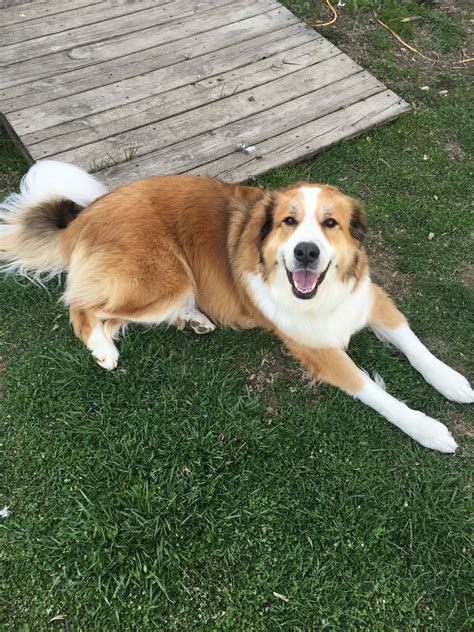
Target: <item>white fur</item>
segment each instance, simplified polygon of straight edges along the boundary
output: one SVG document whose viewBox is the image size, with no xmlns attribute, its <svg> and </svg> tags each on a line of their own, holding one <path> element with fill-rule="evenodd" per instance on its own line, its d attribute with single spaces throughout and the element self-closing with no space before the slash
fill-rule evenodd
<svg viewBox="0 0 474 632">
<path fill-rule="evenodd" d="M 425 447 L 447 453 L 455 452 L 457 445 L 451 434 L 445 425 L 419 411 L 413 410 L 389 394 L 364 374 L 364 382 L 363 389 L 354 395 L 360 400 L 378 412 L 389 421 Z"/>
<path fill-rule="evenodd" d="M 195 332 L 199 334 L 209 333 L 217 328 L 213 322 L 204 315 L 197 307 L 194 294 L 189 294 L 176 306 L 170 311 L 159 315 L 160 322 L 166 322 L 171 325 L 175 325 L 180 330 L 184 329 L 188 323 Z"/>
<path fill-rule="evenodd" d="M 24 231 L 23 224 L 31 209 L 38 205 L 49 201 L 61 199 L 71 200 L 80 206 L 84 207 L 109 190 L 95 178 L 76 166 L 63 162 L 51 160 L 42 160 L 33 165 L 21 181 L 19 193 L 13 193 L 0 203 L 0 252 L 2 248 L 2 235 L 6 240 L 17 231 Z M 43 243 L 38 243 L 37 252 L 11 257 L 7 247 L 0 259 L 5 261 L 0 267 L 1 272 L 9 274 L 20 274 L 40 283 L 61 273 L 64 267 L 60 255 L 53 256 L 54 249 L 58 246 L 46 235 Z"/>
<path fill-rule="evenodd" d="M 260 274 L 247 274 L 247 281 L 250 293 L 255 303 L 265 316 L 272 322 L 289 338 L 302 345 L 315 348 L 322 347 L 346 348 L 352 335 L 366 325 L 369 313 L 370 278 L 366 277 L 353 292 L 354 281 L 342 282 L 337 278 L 335 269 L 330 268 L 315 297 L 307 300 L 299 299 L 293 295 L 287 277 L 277 282 L 265 283 Z"/>
<path fill-rule="evenodd" d="M 376 373 L 374 373 L 373 379 L 376 384 L 383 390 L 386 391 L 386 385 L 384 380 L 380 374 Z"/>
<path fill-rule="evenodd" d="M 94 327 L 87 342 L 87 345 L 98 365 L 108 370 L 116 368 L 118 361 L 119 353 L 113 342 L 105 335 L 104 330 L 103 322 L 98 322 Z"/>
<path fill-rule="evenodd" d="M 181 321 L 185 323 L 188 323 L 195 333 L 199 334 L 203 334 L 208 333 L 214 331 L 216 327 L 214 323 L 205 315 L 196 308 L 194 310 L 185 312 L 177 319 L 178 324 Z M 178 325 L 177 323 L 178 328 L 183 328 Z"/>
<path fill-rule="evenodd" d="M 316 207 L 320 189 L 302 186 L 304 205 L 304 217 L 287 242 L 280 247 L 269 279 L 264 279 L 260 273 L 248 273 L 246 279 L 250 295 L 259 309 L 285 336 L 306 347 L 315 348 L 344 348 L 348 346 L 351 336 L 367 324 L 371 303 L 371 283 L 368 275 L 354 288 L 355 280 L 341 281 L 337 274 L 337 253 L 326 238 L 316 218 Z M 363 389 L 354 395 L 425 447 L 448 453 L 455 452 L 457 445 L 446 426 L 421 412 L 413 410 L 386 392 L 383 379 L 377 374 L 374 381 L 361 372 L 363 379 Z M 426 349 L 407 325 L 392 330 L 374 326 L 374 331 L 381 338 L 394 344 L 406 354 L 412 365 L 420 371 L 428 382 L 450 399 L 467 402 L 472 400 L 472 389 L 463 377 L 439 361 Z M 297 267 L 294 257 L 295 244 L 306 241 L 316 243 L 320 249 L 317 271 L 322 272 L 330 263 L 326 276 L 313 298 L 305 300 L 297 298 L 293 293 L 284 267 L 292 271 Z"/>
<path fill-rule="evenodd" d="M 469 403 L 474 402 L 474 392 L 466 378 L 439 360 L 426 348 L 406 323 L 397 328 L 389 328 L 378 326 L 371 327 L 376 335 L 381 339 L 392 344 L 405 354 L 412 366 L 422 374 L 425 380 L 448 399 L 454 401 L 462 403 Z"/>
<path fill-rule="evenodd" d="M 52 160 L 42 160 L 35 163 L 21 180 L 20 193 L 11 195 L 1 204 L 0 208 L 14 212 L 45 201 L 51 198 L 59 198 L 71 200 L 80 206 L 85 207 L 98 197 L 108 192 L 107 187 L 94 177 L 78 167 L 64 162 Z"/>
</svg>

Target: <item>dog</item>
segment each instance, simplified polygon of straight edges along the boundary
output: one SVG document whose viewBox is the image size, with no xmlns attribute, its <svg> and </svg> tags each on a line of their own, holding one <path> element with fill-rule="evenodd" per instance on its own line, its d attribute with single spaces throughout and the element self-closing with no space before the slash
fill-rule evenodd
<svg viewBox="0 0 474 632">
<path fill-rule="evenodd" d="M 366 214 L 361 204 L 332 185 L 300 183 L 278 190 L 231 184 L 209 177 L 181 175 L 149 177 L 110 191 L 93 176 L 72 165 L 47 159 L 34 164 L 21 182 L 20 193 L 9 196 L 0 207 L 0 259 L 3 270 L 39 280 L 67 272 L 64 298 L 75 334 L 85 343 L 98 365 L 110 371 L 117 366 L 119 354 L 114 341 L 127 323 L 167 324 L 182 328 L 188 324 L 198 335 L 210 332 L 218 325 L 239 328 L 262 327 L 276 334 L 313 379 L 331 384 L 368 405 L 423 446 L 446 453 L 453 453 L 458 446 L 446 426 L 396 399 L 352 362 L 345 350 L 352 335 L 368 325 L 380 339 L 397 347 L 424 379 L 449 400 L 466 403 L 474 401 L 474 392 L 465 378 L 433 356 L 412 331 L 406 319 L 383 290 L 371 282 L 367 254 L 363 244 L 367 229 Z"/>
</svg>

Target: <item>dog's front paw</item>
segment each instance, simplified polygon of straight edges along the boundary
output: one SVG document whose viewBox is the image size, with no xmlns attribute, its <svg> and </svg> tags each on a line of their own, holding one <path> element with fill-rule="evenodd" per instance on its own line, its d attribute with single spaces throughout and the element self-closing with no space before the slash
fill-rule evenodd
<svg viewBox="0 0 474 632">
<path fill-rule="evenodd" d="M 437 366 L 433 368 L 432 374 L 427 377 L 427 381 L 432 384 L 435 388 L 449 400 L 461 403 L 470 403 L 474 402 L 474 391 L 465 377 L 440 361 Z"/>
<path fill-rule="evenodd" d="M 418 411 L 413 411 L 413 417 L 410 424 L 410 436 L 425 447 L 445 453 L 454 453 L 458 446 L 447 427 L 439 421 L 429 417 L 423 413 Z"/>
<path fill-rule="evenodd" d="M 446 387 L 445 396 L 450 400 L 461 403 L 474 403 L 474 391 L 465 377 L 455 371 L 452 370 L 452 375 L 446 380 L 445 389 Z"/>
</svg>

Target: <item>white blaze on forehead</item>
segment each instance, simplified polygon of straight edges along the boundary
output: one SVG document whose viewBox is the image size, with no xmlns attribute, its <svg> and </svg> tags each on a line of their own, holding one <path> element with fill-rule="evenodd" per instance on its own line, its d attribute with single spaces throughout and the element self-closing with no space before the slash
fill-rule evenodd
<svg viewBox="0 0 474 632">
<path fill-rule="evenodd" d="M 302 217 L 289 239 L 283 245 L 281 250 L 287 269 L 292 271 L 300 265 L 295 261 L 294 250 L 297 245 L 302 242 L 307 242 L 314 243 L 320 248 L 320 256 L 318 262 L 318 270 L 321 271 L 326 268 L 333 254 L 333 250 L 322 229 L 316 215 L 316 210 L 320 202 L 321 189 L 317 187 L 304 186 L 296 190 L 300 194 L 295 197 L 295 201 L 303 212 Z"/>
<path fill-rule="evenodd" d="M 316 216 L 316 209 L 319 202 L 319 197 L 322 191 L 319 187 L 302 187 L 297 190 L 302 194 L 303 209 L 304 213 L 301 221 L 293 234 L 293 239 L 295 243 L 307 241 L 310 242 L 315 242 L 319 245 L 327 244 L 326 238 L 321 228 Z"/>
<path fill-rule="evenodd" d="M 310 230 L 312 227 L 313 231 L 316 227 L 319 229 L 319 225 L 316 220 L 316 209 L 319 196 L 321 192 L 321 189 L 316 187 L 302 187 L 298 190 L 303 194 L 304 213 L 303 220 L 300 225 L 306 225 Z"/>
<path fill-rule="evenodd" d="M 313 212 L 316 207 L 317 201 L 320 194 L 322 190 L 317 187 L 313 187 L 305 186 L 298 189 L 302 193 L 304 201 L 305 212 L 308 211 Z"/>
</svg>

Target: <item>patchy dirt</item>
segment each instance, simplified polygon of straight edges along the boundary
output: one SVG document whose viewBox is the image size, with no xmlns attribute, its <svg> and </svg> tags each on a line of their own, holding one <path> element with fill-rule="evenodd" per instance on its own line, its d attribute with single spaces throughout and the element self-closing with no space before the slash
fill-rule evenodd
<svg viewBox="0 0 474 632">
<path fill-rule="evenodd" d="M 445 151 L 449 157 L 453 160 L 457 162 L 464 162 L 466 155 L 464 151 L 456 141 L 451 140 L 446 143 L 444 147 Z"/>
<path fill-rule="evenodd" d="M 450 343 L 449 339 L 433 335 L 429 335 L 431 336 L 424 337 L 423 342 L 433 354 L 437 357 L 441 359 L 446 358 L 450 350 Z M 462 372 L 462 367 L 451 367 Z"/>
<path fill-rule="evenodd" d="M 16 171 L 11 170 L 8 170 L 0 172 L 0 198 L 2 198 L 6 195 L 16 190 L 18 186 L 20 179 L 20 174 Z"/>
<path fill-rule="evenodd" d="M 458 438 L 459 443 L 459 438 L 463 438 L 474 439 L 474 425 L 469 423 L 464 417 L 464 416 L 455 411 L 450 410 L 445 421 L 446 424 L 456 438 Z"/>
<path fill-rule="evenodd" d="M 433 25 L 423 15 L 415 16 L 414 26 L 415 36 L 406 43 L 418 50 L 420 54 L 415 53 L 403 45 L 377 21 L 376 11 L 360 11 L 355 15 L 342 8 L 338 8 L 338 20 L 329 27 L 318 26 L 331 18 L 330 11 L 324 2 L 311 9 L 312 17 L 306 17 L 306 22 L 364 67 L 370 67 L 370 63 L 373 59 L 378 60 L 384 57 L 383 49 L 374 50 L 374 39 L 383 34 L 389 43 L 387 51 L 394 57 L 399 68 L 411 71 L 405 78 L 401 73 L 397 78 L 392 75 L 386 79 L 392 89 L 401 89 L 405 86 L 411 93 L 415 82 L 420 86 L 429 85 L 434 89 L 449 89 L 448 72 L 466 72 L 473 65 L 464 61 L 472 56 L 474 31 L 470 15 L 469 3 L 465 0 L 454 1 L 450 0 L 434 0 L 429 3 L 429 8 L 437 10 L 448 16 L 452 16 L 464 31 L 466 40 L 461 49 L 448 52 L 432 49 L 432 43 L 437 41 L 433 35 Z M 388 20 L 388 26 L 397 32 L 397 20 Z M 294 8 L 293 3 L 288 2 L 289 9 Z M 375 74 L 379 76 L 383 73 L 378 69 Z M 443 80 L 437 79 L 439 74 L 443 74 Z"/>
<path fill-rule="evenodd" d="M 372 234 L 368 246 L 369 259 L 371 276 L 373 281 L 381 286 L 392 297 L 402 299 L 411 295 L 414 285 L 414 278 L 412 274 L 402 272 L 397 268 L 398 257 L 385 243 L 380 233 L 376 234 Z"/>
<path fill-rule="evenodd" d="M 459 357 L 453 356 L 451 342 L 448 336 L 444 338 L 434 335 L 424 336 L 422 341 L 435 356 L 452 368 L 468 378 L 470 377 L 468 374 L 470 368 L 469 355 L 469 350 L 466 353 L 459 351 Z"/>
<path fill-rule="evenodd" d="M 474 290 L 474 265 L 470 265 L 462 271 L 460 275 L 460 279 L 462 283 L 471 289 Z"/>
<path fill-rule="evenodd" d="M 248 366 L 241 364 L 240 368 L 244 374 L 247 387 L 250 392 L 259 394 L 268 405 L 267 412 L 271 415 L 278 409 L 278 400 L 272 387 L 274 382 L 281 379 L 288 384 L 288 389 L 292 392 L 298 390 L 304 386 L 304 371 L 297 365 L 292 367 L 287 365 L 283 359 L 284 350 L 282 349 L 279 355 L 271 351 L 264 351 L 260 364 L 256 367 Z"/>
</svg>

